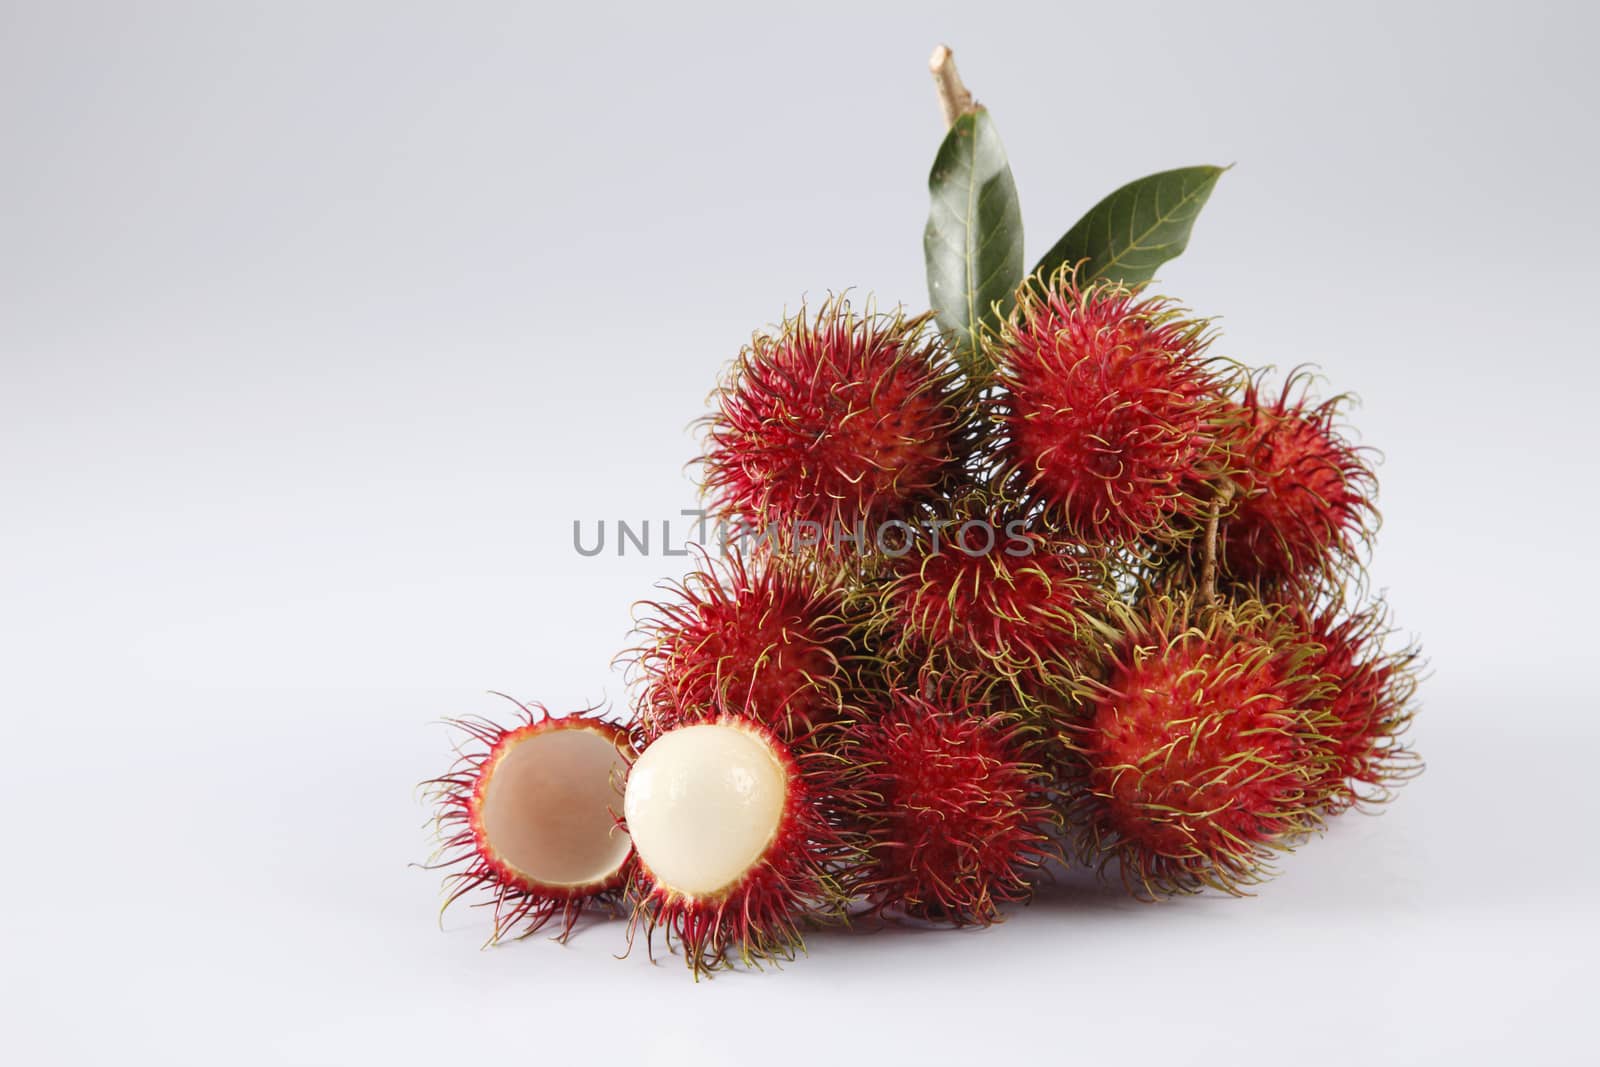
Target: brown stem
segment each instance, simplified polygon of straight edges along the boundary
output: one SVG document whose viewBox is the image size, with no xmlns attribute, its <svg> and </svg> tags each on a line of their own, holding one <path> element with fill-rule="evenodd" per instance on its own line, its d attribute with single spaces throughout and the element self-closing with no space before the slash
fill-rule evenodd
<svg viewBox="0 0 1600 1067">
<path fill-rule="evenodd" d="M 953 125 L 960 116 L 976 109 L 972 95 L 964 85 L 956 68 L 952 51 L 942 43 L 934 49 L 929 63 L 936 85 L 942 112 L 947 128 Z"/>
<path fill-rule="evenodd" d="M 1205 535 L 1203 564 L 1201 578 L 1201 594 L 1203 603 L 1210 604 L 1216 600 L 1218 564 L 1217 551 L 1218 533 L 1221 514 L 1235 492 L 1232 481 L 1224 481 L 1219 487 L 1208 514 Z"/>
</svg>

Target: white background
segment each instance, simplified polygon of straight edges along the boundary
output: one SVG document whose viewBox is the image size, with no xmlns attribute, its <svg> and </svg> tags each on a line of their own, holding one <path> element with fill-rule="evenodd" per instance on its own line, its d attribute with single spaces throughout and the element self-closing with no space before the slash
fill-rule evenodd
<svg viewBox="0 0 1600 1067">
<path fill-rule="evenodd" d="M 10 1063 L 304 1064 L 926 1062 L 1567 1063 L 1593 1056 L 1596 922 L 1595 488 L 1596 17 L 1587 5 L 914 4 L 609 8 L 557 15 L 533 5 L 49 3 L 0 3 L 0 787 L 9 803 L 0 855 L 0 1051 Z M 1092 201 L 1130 177 L 1177 165 L 1233 162 L 1164 288 L 1223 323 L 1225 352 L 1252 363 L 1320 363 L 1334 389 L 1360 392 L 1363 439 L 1382 449 L 1385 525 L 1372 572 L 1433 661 L 1415 740 L 1430 769 L 1381 817 L 1346 816 L 1252 900 L 1201 898 L 1148 907 L 1073 878 L 993 931 L 825 935 L 791 968 L 693 985 L 677 960 L 618 959 L 620 928 L 479 953 L 483 917 L 463 911 L 436 928 L 437 876 L 406 868 L 429 850 L 413 786 L 448 760 L 441 715 L 497 711 L 488 687 L 563 707 L 626 697 L 610 658 L 626 644 L 630 605 L 682 560 L 576 556 L 570 523 L 666 517 L 693 503 L 690 421 L 741 340 L 800 300 L 847 287 L 920 306 L 924 179 L 941 131 L 924 57 L 945 39 L 1009 145 L 1035 257 Z"/>
</svg>

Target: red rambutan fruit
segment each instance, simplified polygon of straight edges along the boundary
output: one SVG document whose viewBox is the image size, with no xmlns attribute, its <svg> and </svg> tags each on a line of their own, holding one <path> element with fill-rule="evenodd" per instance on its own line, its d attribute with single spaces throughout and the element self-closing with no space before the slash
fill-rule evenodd
<svg viewBox="0 0 1600 1067">
<path fill-rule="evenodd" d="M 1419 652 L 1414 646 L 1392 651 L 1384 646 L 1390 632 L 1381 606 L 1341 616 L 1331 609 L 1322 611 L 1303 624 L 1311 640 L 1322 649 L 1310 665 L 1330 686 L 1323 691 L 1329 717 L 1324 726 L 1334 755 L 1321 786 L 1325 810 L 1334 813 L 1353 807 L 1387 802 L 1395 788 L 1421 771 L 1420 759 L 1401 739 L 1414 714 L 1412 703 L 1418 681 Z"/>
<path fill-rule="evenodd" d="M 1348 442 L 1335 423 L 1343 397 L 1314 405 L 1306 398 L 1307 375 L 1292 374 L 1276 398 L 1262 397 L 1257 377 L 1248 383 L 1242 403 L 1244 434 L 1236 450 L 1235 505 L 1221 527 L 1219 555 L 1223 575 L 1263 591 L 1311 583 L 1336 573 L 1339 563 L 1354 558 L 1358 545 L 1369 539 L 1378 516 L 1375 507 L 1376 477 L 1359 450 Z"/>
<path fill-rule="evenodd" d="M 1086 852 L 1105 863 L 1115 857 L 1125 885 L 1136 895 L 1152 898 L 1211 886 L 1234 894 L 1272 874 L 1272 858 L 1298 838 L 1318 829 L 1333 759 L 1329 744 L 1328 685 L 1313 662 L 1320 650 L 1282 609 L 1248 601 L 1231 607 L 1198 605 L 1186 598 L 1152 597 L 1128 623 L 1126 638 L 1113 650 L 1107 677 L 1064 739 L 1082 761 L 1081 791 L 1076 803 Z"/>
<path fill-rule="evenodd" d="M 449 773 L 423 783 L 437 808 L 434 824 L 441 843 L 428 869 L 446 869 L 444 907 L 480 889 L 488 891 L 484 905 L 493 907 L 492 943 L 533 934 L 555 920 L 564 941 L 583 911 L 617 911 L 633 853 L 629 836 L 616 825 L 623 798 L 622 783 L 632 754 L 625 730 L 588 710 L 555 717 L 540 705 L 519 705 L 521 722 L 509 728 L 478 716 L 449 721 L 467 736 Z"/>
<path fill-rule="evenodd" d="M 736 961 L 751 965 L 790 959 L 804 947 L 799 929 L 803 922 L 841 918 L 849 895 L 841 876 L 858 849 L 826 811 L 847 796 L 848 764 L 819 752 L 796 754 L 765 726 L 748 719 L 728 716 L 664 732 L 645 749 L 630 771 L 624 804 L 625 821 L 637 849 L 638 861 L 629 894 L 637 901 L 629 937 L 642 923 L 649 936 L 662 927 L 669 946 L 679 945 L 695 977 Z"/>
<path fill-rule="evenodd" d="M 1143 538 L 1170 540 L 1174 525 L 1199 515 L 1205 503 L 1197 488 L 1225 473 L 1232 415 L 1223 395 L 1225 377 L 1207 355 L 1207 327 L 1164 299 L 1115 286 L 1079 287 L 1072 273 L 1063 269 L 1047 281 L 1031 280 L 1019 292 L 1017 305 L 992 346 L 1002 392 L 993 400 L 1002 459 L 1019 489 L 1076 538 L 1095 544 L 1127 544 Z"/>
<path fill-rule="evenodd" d="M 1102 562 L 1079 549 L 993 516 L 974 525 L 952 521 L 936 545 L 924 537 L 917 552 L 896 560 L 895 575 L 883 594 L 884 608 L 877 623 L 894 658 L 937 672 L 976 670 L 1022 694 L 1049 676 L 1076 677 L 1088 663 L 1096 638 L 1095 625 L 1113 594 Z"/>
<path fill-rule="evenodd" d="M 1048 795 L 1049 776 L 1026 756 L 1032 740 L 1020 720 L 956 698 L 897 690 L 884 694 L 881 713 L 852 725 L 849 751 L 865 772 L 859 789 L 865 804 L 860 816 L 868 842 L 868 858 L 856 891 L 876 910 L 923 920 L 963 925 L 997 922 L 1002 904 L 1028 899 L 1046 861 L 1057 853 L 1051 831 L 1059 822 Z"/>
<path fill-rule="evenodd" d="M 718 394 L 715 410 L 705 421 L 704 486 L 715 510 L 725 517 L 791 532 L 800 523 L 816 524 L 808 533 L 832 545 L 835 527 L 857 536 L 864 522 L 869 549 L 879 523 L 911 512 L 917 504 L 933 497 L 959 460 L 965 416 L 956 398 L 957 367 L 924 316 L 853 312 L 846 299 L 826 301 L 812 318 L 805 311 L 785 321 L 776 333 L 758 333 L 735 362 Z"/>
<path fill-rule="evenodd" d="M 852 628 L 843 615 L 843 594 L 832 582 L 801 562 L 770 555 L 749 563 L 732 554 L 719 565 L 710 563 L 670 589 L 676 597 L 647 605 L 651 613 L 638 625 L 646 643 L 634 653 L 634 664 L 645 685 L 639 711 L 646 741 L 679 726 L 733 714 L 762 724 L 792 744 L 842 716 L 853 644 Z"/>
</svg>

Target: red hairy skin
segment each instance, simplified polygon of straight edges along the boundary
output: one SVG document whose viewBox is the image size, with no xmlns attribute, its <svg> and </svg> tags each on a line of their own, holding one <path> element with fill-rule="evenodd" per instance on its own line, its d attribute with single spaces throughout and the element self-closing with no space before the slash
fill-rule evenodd
<svg viewBox="0 0 1600 1067">
<path fill-rule="evenodd" d="M 714 896 L 690 896 L 659 883 L 643 861 L 637 857 L 626 895 L 636 902 L 629 928 L 629 944 L 641 928 L 650 946 L 659 928 L 670 951 L 680 949 L 695 979 L 737 963 L 749 967 L 792 960 L 804 949 L 801 927 L 807 924 L 843 921 L 851 892 L 851 869 L 859 865 L 860 840 L 829 814 L 838 805 L 856 806 L 854 771 L 835 755 L 817 750 L 796 752 L 785 745 L 777 735 L 756 721 L 725 715 L 712 721 L 745 729 L 764 740 L 788 775 L 788 792 L 783 818 L 767 850 L 743 877 Z"/>
<path fill-rule="evenodd" d="M 1246 430 L 1237 452 L 1235 507 L 1221 526 L 1220 559 L 1223 574 L 1234 581 L 1268 593 L 1275 588 L 1308 589 L 1335 582 L 1376 528 L 1376 477 L 1358 450 L 1346 441 L 1335 424 L 1342 398 L 1314 405 L 1305 397 L 1306 376 L 1292 374 L 1276 399 L 1261 396 L 1259 378 L 1249 381 L 1241 407 Z"/>
<path fill-rule="evenodd" d="M 923 697 L 901 690 L 886 695 L 881 716 L 859 722 L 851 730 L 852 757 L 865 767 L 863 820 L 870 843 L 869 859 L 858 891 L 873 909 L 890 914 L 956 925 L 986 925 L 999 920 L 1001 904 L 1027 900 L 1046 860 L 1057 855 L 1051 832 L 1059 820 L 1048 797 L 1049 776 L 1026 760 L 1027 732 L 1015 719 L 955 700 Z"/>
<path fill-rule="evenodd" d="M 886 589 L 878 623 L 894 659 L 934 671 L 976 671 L 1024 696 L 1053 677 L 1074 678 L 1082 673 L 1096 639 L 1094 621 L 1102 616 L 1112 595 L 1103 563 L 1079 550 L 1036 533 L 1013 528 L 998 519 L 989 521 L 998 536 L 989 552 L 987 535 L 962 536 L 960 523 L 953 524 L 939 547 L 898 559 L 894 578 Z"/>
<path fill-rule="evenodd" d="M 843 594 L 830 580 L 801 565 L 772 556 L 747 564 L 736 555 L 688 577 L 674 589 L 676 597 L 649 605 L 650 615 L 639 624 L 646 643 L 635 651 L 634 665 L 645 685 L 639 710 L 644 742 L 670 729 L 731 714 L 757 721 L 791 745 L 838 721 L 845 713 L 847 687 L 854 643 L 852 627 L 843 616 Z"/>
<path fill-rule="evenodd" d="M 1421 771 L 1420 759 L 1401 740 L 1414 714 L 1412 702 L 1417 686 L 1419 653 L 1411 646 L 1392 653 L 1383 646 L 1389 631 L 1381 606 L 1342 617 L 1326 609 L 1303 624 L 1311 640 L 1322 647 L 1310 665 L 1332 685 L 1326 691 L 1325 707 L 1331 716 L 1326 728 L 1335 757 L 1321 786 L 1325 810 L 1330 813 L 1387 802 L 1397 787 Z"/>
<path fill-rule="evenodd" d="M 1226 379 L 1208 358 L 1206 327 L 1163 299 L 1116 287 L 1079 287 L 1071 273 L 1062 270 L 1047 283 L 1032 281 L 1020 291 L 1017 306 L 993 346 L 1002 393 L 993 401 L 1001 457 L 1018 491 L 1043 506 L 1049 519 L 1080 540 L 1093 544 L 1126 545 L 1142 539 L 1171 540 L 1179 526 L 1201 514 L 1205 501 L 1197 489 L 1225 474 L 1233 418 L 1222 395 Z"/>
<path fill-rule="evenodd" d="M 636 857 L 630 855 L 614 877 L 583 887 L 555 886 L 533 881 L 499 860 L 489 846 L 482 816 L 487 787 L 497 761 L 514 745 L 535 734 L 553 730 L 588 729 L 610 739 L 624 754 L 632 756 L 626 729 L 598 718 L 596 708 L 553 717 L 541 704 L 526 705 L 516 701 L 520 722 L 508 728 L 476 715 L 447 721 L 465 735 L 465 743 L 457 747 L 458 760 L 448 773 L 420 784 L 437 808 L 433 823 L 440 842 L 433 860 L 424 869 L 449 871 L 444 880 L 446 896 L 441 912 L 457 901 L 482 889 L 488 894 L 480 904 L 492 908 L 493 928 L 488 944 L 528 937 L 555 922 L 559 939 L 565 942 L 584 913 L 619 914 L 624 886 Z"/>
<path fill-rule="evenodd" d="M 1083 784 L 1078 802 L 1086 852 L 1105 864 L 1115 859 L 1129 892 L 1151 899 L 1211 886 L 1235 894 L 1271 875 L 1273 858 L 1297 839 L 1320 828 L 1326 785 L 1335 763 L 1330 748 L 1330 716 L 1323 705 L 1330 688 L 1313 661 L 1320 651 L 1282 610 L 1250 601 L 1233 607 L 1201 608 L 1184 599 L 1156 597 L 1134 618 L 1084 719 L 1065 739 L 1083 761 Z"/>
<path fill-rule="evenodd" d="M 870 542 L 880 522 L 911 513 L 919 503 L 932 499 L 959 461 L 966 418 L 956 400 L 957 370 L 942 342 L 927 327 L 928 317 L 853 312 L 846 300 L 834 298 L 809 318 L 804 310 L 772 334 L 758 334 L 734 363 L 705 424 L 704 484 L 714 510 L 724 517 L 792 531 L 796 523 L 813 523 L 826 536 L 837 526 L 853 533 L 864 520 Z"/>
</svg>

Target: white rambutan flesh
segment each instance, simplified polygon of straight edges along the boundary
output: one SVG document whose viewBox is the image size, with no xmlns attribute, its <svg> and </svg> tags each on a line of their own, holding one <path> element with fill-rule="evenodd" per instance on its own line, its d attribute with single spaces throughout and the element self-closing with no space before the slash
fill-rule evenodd
<svg viewBox="0 0 1600 1067">
<path fill-rule="evenodd" d="M 625 818 L 637 852 L 658 885 L 689 897 L 713 897 L 737 884 L 765 856 L 778 835 L 788 798 L 789 769 L 766 737 L 727 721 L 679 728 L 662 736 L 647 748 L 629 772 L 624 805 Z"/>
<path fill-rule="evenodd" d="M 618 786 L 626 773 L 626 763 L 614 740 L 600 732 L 580 728 L 537 731 L 504 749 L 485 776 L 480 817 L 485 843 L 496 859 L 531 883 L 552 888 L 581 888 L 614 879 L 630 852 L 629 836 L 616 825 Z"/>
</svg>

